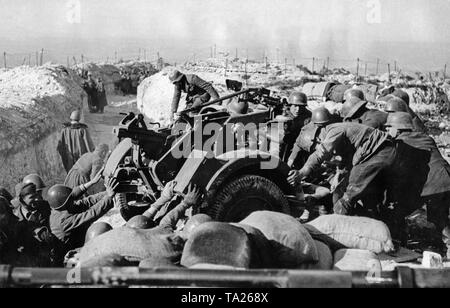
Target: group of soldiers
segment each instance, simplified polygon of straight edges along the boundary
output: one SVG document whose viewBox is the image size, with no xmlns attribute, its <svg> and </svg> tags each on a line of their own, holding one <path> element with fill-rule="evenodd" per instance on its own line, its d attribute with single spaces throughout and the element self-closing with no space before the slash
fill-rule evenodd
<svg viewBox="0 0 450 308">
<path fill-rule="evenodd" d="M 287 162 L 292 169 L 287 180 L 296 190 L 300 190 L 297 195 L 305 197 L 307 208 L 300 219 L 304 223 L 312 218 L 311 213 L 367 216 L 382 220 L 389 225 L 395 239 L 402 245 L 407 245 L 406 217 L 426 205 L 428 220 L 434 224 L 443 237 L 443 249 L 447 250 L 450 258 L 450 165 L 442 156 L 434 140 L 427 134 L 427 130 L 422 120 L 410 107 L 410 95 L 404 91 L 395 88 L 387 94 L 378 97 L 378 101 L 385 106 L 384 110 L 371 109 L 363 91 L 355 87 L 345 92 L 343 107 L 339 114 L 332 114 L 325 108 L 320 108 L 311 112 L 308 108 L 308 97 L 300 92 L 295 92 L 290 95 L 284 114 L 280 117 L 284 119 L 289 118 L 288 125 L 278 156 Z M 175 70 L 169 78 L 175 87 L 172 109 L 172 115 L 177 112 L 182 91 L 187 93 L 187 107 L 197 107 L 220 97 L 211 84 L 194 75 L 187 75 Z M 331 169 L 331 177 L 323 178 L 324 171 Z M 242 108 L 238 108 L 237 113 L 245 112 Z M 227 109 L 234 111 L 234 105 Z M 320 204 L 319 208 L 314 206 Z"/>
<path fill-rule="evenodd" d="M 65 182 L 48 188 L 40 176 L 36 174 L 31 174 L 23 178 L 15 187 L 15 195 L 10 194 L 5 188 L 0 188 L 0 260 L 5 263 L 26 266 L 61 266 L 66 252 L 73 248 L 82 246 L 86 232 L 93 222 L 99 219 L 113 207 L 113 199 L 118 183 L 114 179 L 102 184 L 102 177 L 103 167 L 109 154 L 109 147 L 104 144 L 94 145 L 87 126 L 81 122 L 81 112 L 77 110 L 70 115 L 71 122 L 66 124 L 59 137 L 58 150 L 67 173 Z"/>
<path fill-rule="evenodd" d="M 442 156 L 434 140 L 426 133 L 426 129 L 421 119 L 409 108 L 409 95 L 398 88 L 392 94 L 377 99 L 385 104 L 385 110 L 370 109 L 362 91 L 356 88 L 346 91 L 343 107 L 339 115 L 333 115 L 325 108 L 316 109 L 312 113 L 306 109 L 307 99 L 304 94 L 296 92 L 291 95 L 287 112 L 294 124 L 294 128 L 284 141 L 293 148 L 289 154 L 288 164 L 292 167 L 288 180 L 293 187 L 303 187 L 308 207 L 301 219 L 307 221 L 312 213 L 366 216 L 382 220 L 388 224 L 395 239 L 402 245 L 407 244 L 406 217 L 426 205 L 428 218 L 443 235 L 443 241 L 450 257 L 450 222 L 449 217 L 450 195 L 450 165 Z M 306 183 L 318 182 L 325 169 L 331 169 L 335 171 L 326 184 L 315 185 Z M 295 142 L 291 135 L 297 136 Z M 319 204 L 322 208 L 313 208 Z"/>
<path fill-rule="evenodd" d="M 88 106 L 90 113 L 104 113 L 104 108 L 108 105 L 105 86 L 103 80 L 99 77 L 95 81 L 91 72 L 87 72 L 86 78 L 83 83 L 82 86 L 86 93 L 88 97 Z"/>
<path fill-rule="evenodd" d="M 345 93 L 344 104 L 340 114 L 332 114 L 324 107 L 309 112 L 307 95 L 294 91 L 290 96 L 283 117 L 289 119 L 290 125 L 283 141 L 283 155 L 291 168 L 288 181 L 307 205 L 303 216 L 299 219 L 303 222 L 312 220 L 314 213 L 372 217 L 386 222 L 390 228 L 393 236 L 402 245 L 406 244 L 407 238 L 405 222 L 407 216 L 426 205 L 428 218 L 442 234 L 444 247 L 450 252 L 450 229 L 449 216 L 450 194 L 450 166 L 442 156 L 434 141 L 427 133 L 423 121 L 409 108 L 409 94 L 399 90 L 378 99 L 386 104 L 385 110 L 370 109 L 362 91 L 354 87 Z M 103 177 L 102 167 L 110 154 L 108 146 L 101 144 L 94 147 L 87 126 L 81 123 L 80 111 L 75 111 L 61 134 L 58 147 L 68 175 L 64 183 L 47 187 L 39 175 L 31 174 L 17 184 L 14 197 L 4 188 L 0 188 L 0 262 L 30 266 L 62 266 L 67 255 L 85 245 L 100 235 L 107 233 L 111 235 L 112 245 L 130 229 L 113 229 L 107 223 L 94 223 L 111 210 L 122 196 L 118 191 L 117 179 L 104 179 L 103 187 L 98 186 Z M 149 230 L 144 233 L 133 233 L 135 237 L 167 239 L 172 248 L 177 246 L 175 238 L 186 238 L 195 227 L 212 219 L 204 215 L 195 216 L 185 222 L 182 232 L 177 232 L 177 224 L 184 218 L 187 210 L 198 205 L 201 198 L 200 191 L 192 186 L 182 198 L 174 193 L 175 182 L 169 182 L 162 192 L 161 197 L 150 206 L 136 213 L 136 208 L 121 204 L 120 211 L 127 223 L 126 228 Z M 176 71 L 170 78 L 175 86 L 173 114 L 177 109 L 181 91 L 188 92 L 188 105 L 199 106 L 219 96 L 212 86 L 194 75 L 190 76 Z M 325 170 L 331 170 L 334 176 L 321 179 Z M 176 204 L 168 207 L 177 198 Z"/>
</svg>

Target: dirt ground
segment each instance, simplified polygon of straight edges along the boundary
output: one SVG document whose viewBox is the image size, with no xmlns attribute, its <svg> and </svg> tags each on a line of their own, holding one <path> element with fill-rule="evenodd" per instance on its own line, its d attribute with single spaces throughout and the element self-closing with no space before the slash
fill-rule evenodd
<svg viewBox="0 0 450 308">
<path fill-rule="evenodd" d="M 87 107 L 84 108 L 84 122 L 89 126 L 92 137 L 95 144 L 105 143 L 106 144 L 111 145 L 115 137 L 112 132 L 113 128 L 118 125 L 124 116 L 120 114 L 131 112 L 138 113 L 136 102 L 136 96 L 125 96 L 115 95 L 113 96 L 108 96 L 108 105 L 105 109 L 104 114 L 93 113 L 93 114 L 89 113 Z"/>
</svg>

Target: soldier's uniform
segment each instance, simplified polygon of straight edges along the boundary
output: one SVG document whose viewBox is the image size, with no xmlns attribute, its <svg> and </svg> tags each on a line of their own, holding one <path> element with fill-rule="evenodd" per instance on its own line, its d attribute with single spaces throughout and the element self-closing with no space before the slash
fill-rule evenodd
<svg viewBox="0 0 450 308">
<path fill-rule="evenodd" d="M 69 172 L 76 162 L 86 153 L 94 151 L 95 147 L 89 132 L 87 125 L 80 123 L 66 123 L 64 128 L 61 132 L 58 141 L 57 150 L 61 157 L 63 164 L 65 168 L 66 172 Z"/>
<path fill-rule="evenodd" d="M 448 255 L 450 258 L 450 219 L 449 215 L 450 201 L 450 166 L 447 161 L 443 158 L 434 140 L 426 134 L 414 132 L 403 132 L 396 138 L 413 147 L 430 152 L 429 167 L 426 182 L 422 191 L 422 195 L 427 205 L 427 212 L 428 220 L 436 226 L 439 232 L 443 231 L 443 238 L 444 242 L 447 246 Z"/>
<path fill-rule="evenodd" d="M 329 159 L 342 148 L 353 153 L 352 169 L 349 178 L 349 184 L 343 197 L 338 201 L 336 210 L 345 214 L 351 213 L 357 201 L 364 197 L 369 191 L 373 191 L 373 186 L 376 186 L 376 190 L 387 191 L 389 201 L 400 203 L 397 207 L 403 211 L 412 204 L 420 203 L 420 193 L 415 194 L 415 190 L 420 184 L 410 177 L 412 162 L 408 155 L 410 149 L 406 149 L 404 145 L 392 142 L 387 134 L 378 130 L 360 124 L 350 123 L 331 124 L 323 129 L 321 138 L 323 142 L 317 146 L 317 150 L 311 155 L 302 170 L 304 175 L 308 175 L 316 169 L 320 167 L 323 162 Z"/>
<path fill-rule="evenodd" d="M 214 88 L 211 83 L 205 81 L 196 75 L 191 74 L 187 74 L 179 81 L 181 82 L 175 84 L 175 90 L 173 99 L 172 104 L 172 113 L 177 113 L 182 93 L 183 92 L 187 94 L 186 100 L 188 103 L 186 108 L 196 107 L 200 106 L 208 102 L 212 99 L 215 100 L 220 98 L 217 92 Z"/>
<path fill-rule="evenodd" d="M 68 251 L 78 248 L 83 246 L 86 232 L 90 225 L 109 211 L 113 206 L 113 199 L 107 196 L 105 192 L 73 202 L 73 206 L 59 210 L 52 209 L 50 217 L 50 227 L 52 232 L 59 241 L 60 254 L 64 255 Z M 77 195 L 83 194 L 86 192 L 82 185 L 81 187 L 74 189 L 74 190 L 70 198 L 75 200 Z"/>
</svg>

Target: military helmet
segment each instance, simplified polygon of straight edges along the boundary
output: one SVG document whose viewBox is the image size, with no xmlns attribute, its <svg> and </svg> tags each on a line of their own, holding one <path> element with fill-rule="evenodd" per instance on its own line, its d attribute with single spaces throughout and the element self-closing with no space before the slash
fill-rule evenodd
<svg viewBox="0 0 450 308">
<path fill-rule="evenodd" d="M 331 122 L 331 115 L 329 111 L 324 107 L 320 107 L 312 112 L 312 117 L 311 121 L 315 124 L 327 124 Z"/>
<path fill-rule="evenodd" d="M 409 106 L 410 102 L 410 98 L 409 94 L 404 91 L 400 89 L 396 89 L 392 94 L 392 95 L 401 99 Z"/>
<path fill-rule="evenodd" d="M 93 239 L 99 236 L 112 230 L 114 229 L 108 223 L 102 222 L 97 222 L 90 226 L 86 233 L 85 238 L 85 245 Z"/>
<path fill-rule="evenodd" d="M 76 110 L 72 112 L 70 118 L 70 120 L 74 121 L 78 121 L 77 122 L 81 120 L 81 112 L 78 110 Z"/>
<path fill-rule="evenodd" d="M 345 90 L 344 97 L 344 101 L 348 101 L 349 100 L 352 98 L 358 98 L 358 99 L 363 101 L 365 100 L 365 96 L 363 91 L 359 89 L 350 89 L 346 91 Z"/>
<path fill-rule="evenodd" d="M 126 226 L 130 228 L 137 229 L 149 229 L 155 227 L 155 225 L 153 221 L 149 218 L 145 216 L 141 215 L 139 215 L 132 218 L 127 222 Z"/>
<path fill-rule="evenodd" d="M 346 100 L 343 106 L 341 111 L 341 115 L 344 119 L 351 118 L 362 108 L 367 105 L 368 102 L 364 101 L 357 97 L 351 97 L 350 99 Z"/>
<path fill-rule="evenodd" d="M 180 81 L 182 81 L 180 80 L 184 77 L 184 73 L 183 75 L 180 71 L 177 70 L 175 70 L 170 74 L 169 79 L 173 84 L 174 84 Z"/>
<path fill-rule="evenodd" d="M 44 182 L 40 176 L 36 174 L 30 174 L 23 179 L 23 184 L 25 184 L 26 185 L 31 183 L 35 185 L 37 190 L 38 191 L 42 191 L 46 186 Z"/>
<path fill-rule="evenodd" d="M 72 189 L 69 187 L 62 185 L 55 185 L 48 190 L 47 195 L 47 200 L 51 208 L 55 210 L 58 210 L 62 208 L 70 201 L 71 197 Z"/>
<path fill-rule="evenodd" d="M 228 111 L 231 113 L 239 115 L 243 115 L 247 113 L 249 109 L 249 103 L 244 101 L 232 101 L 227 107 Z"/>
<path fill-rule="evenodd" d="M 406 112 L 397 112 L 389 114 L 388 119 L 386 125 L 386 127 L 390 127 L 395 128 L 401 130 L 414 130 L 413 120 L 410 114 Z"/>
<path fill-rule="evenodd" d="M 290 96 L 288 100 L 288 104 L 291 105 L 303 106 L 307 106 L 308 100 L 307 96 L 304 93 L 300 92 L 293 92 Z"/>
<path fill-rule="evenodd" d="M 189 219 L 184 227 L 183 232 L 183 237 L 188 238 L 197 227 L 205 223 L 212 222 L 213 220 L 211 217 L 205 214 L 198 214 L 193 216 Z"/>
<path fill-rule="evenodd" d="M 389 113 L 400 112 L 408 112 L 408 107 L 406 103 L 401 99 L 397 97 L 393 97 L 395 98 L 391 98 L 387 103 L 385 109 L 385 111 Z"/>
</svg>

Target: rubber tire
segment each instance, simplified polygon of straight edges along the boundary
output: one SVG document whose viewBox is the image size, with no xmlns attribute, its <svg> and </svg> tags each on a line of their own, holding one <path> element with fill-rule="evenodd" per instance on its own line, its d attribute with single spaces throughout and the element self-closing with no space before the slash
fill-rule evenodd
<svg viewBox="0 0 450 308">
<path fill-rule="evenodd" d="M 272 211 L 290 214 L 289 204 L 282 190 L 272 181 L 261 176 L 253 175 L 247 175 L 238 178 L 224 185 L 217 193 L 206 210 L 207 214 L 217 221 L 226 222 L 239 222 L 255 211 Z M 256 200 L 259 204 L 246 209 L 242 211 L 243 206 L 248 203 L 248 199 Z"/>
</svg>

